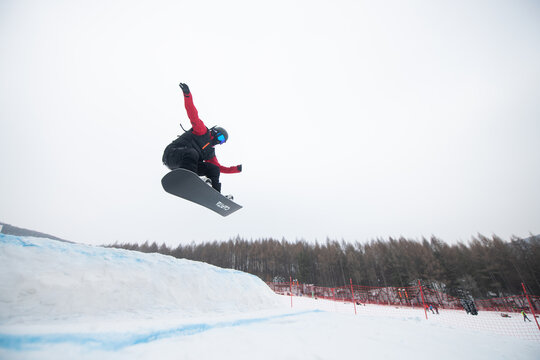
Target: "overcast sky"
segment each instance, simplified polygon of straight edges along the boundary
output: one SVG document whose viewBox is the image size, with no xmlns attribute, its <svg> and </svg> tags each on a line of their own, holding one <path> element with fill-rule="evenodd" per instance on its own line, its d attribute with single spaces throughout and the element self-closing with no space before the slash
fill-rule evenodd
<svg viewBox="0 0 540 360">
<path fill-rule="evenodd" d="M 250 0 L 162 1 L 1 0 L 0 5 L 0 221 L 48 233 L 77 242 L 93 244 L 154 241 L 170 245 L 228 239 L 237 235 L 248 239 L 271 238 L 360 241 L 399 236 L 416 239 L 433 235 L 449 242 L 468 239 L 479 233 L 507 237 L 540 233 L 540 9 L 539 1 L 378 1 L 256 1 Z M 168 172 L 161 162 L 163 148 L 181 132 L 179 123 L 189 126 L 178 82 L 188 83 L 200 116 L 208 126 L 220 125 L 229 131 L 229 142 L 216 148 L 218 159 L 224 166 L 243 164 L 242 174 L 222 174 L 223 194 L 231 193 L 244 209 L 226 218 L 164 192 L 159 179 Z"/>
</svg>

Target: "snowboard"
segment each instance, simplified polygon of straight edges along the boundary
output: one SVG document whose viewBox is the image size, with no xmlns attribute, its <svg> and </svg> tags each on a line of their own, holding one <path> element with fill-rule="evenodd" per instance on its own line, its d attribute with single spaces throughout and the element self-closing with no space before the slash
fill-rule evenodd
<svg viewBox="0 0 540 360">
<path fill-rule="evenodd" d="M 164 176 L 161 181 L 163 187 L 166 192 L 195 203 L 205 207 L 223 216 L 227 216 L 242 208 L 242 207 L 224 196 L 206 183 L 197 174 L 185 169 L 180 168 L 171 171 Z"/>
</svg>

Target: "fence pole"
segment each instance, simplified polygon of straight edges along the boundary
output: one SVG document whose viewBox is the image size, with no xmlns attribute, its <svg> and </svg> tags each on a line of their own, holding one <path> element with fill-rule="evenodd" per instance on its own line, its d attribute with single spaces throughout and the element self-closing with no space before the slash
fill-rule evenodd
<svg viewBox="0 0 540 360">
<path fill-rule="evenodd" d="M 536 317 L 535 310 L 534 312 L 534 307 L 533 307 L 527 292 L 525 287 L 523 282 L 522 285 L 523 289 L 531 310 L 531 312 L 534 318 L 538 328 L 540 331 L 540 326 Z"/>
<path fill-rule="evenodd" d="M 351 290 L 352 301 L 354 306 L 355 315 L 357 314 L 356 305 L 354 295 L 352 282 L 352 278 L 350 278 L 350 282 Z"/>
<path fill-rule="evenodd" d="M 420 290 L 422 302 L 425 313 L 426 320 L 427 319 L 428 319 L 426 307 L 425 305 L 423 292 L 421 282 L 420 284 L 420 280 L 418 280 L 418 285 Z"/>
<path fill-rule="evenodd" d="M 290 287 L 290 291 L 291 305 L 291 309 L 293 306 L 292 289 L 292 277 L 290 277 L 290 281 L 289 283 Z"/>
</svg>

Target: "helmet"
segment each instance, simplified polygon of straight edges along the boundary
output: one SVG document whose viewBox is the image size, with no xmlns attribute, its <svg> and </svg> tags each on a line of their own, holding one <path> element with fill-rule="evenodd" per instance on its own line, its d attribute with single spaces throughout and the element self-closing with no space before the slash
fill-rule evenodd
<svg viewBox="0 0 540 360">
<path fill-rule="evenodd" d="M 228 138 L 228 134 L 226 130 L 221 127 L 215 126 L 210 129 L 211 134 L 214 139 L 215 144 L 222 144 L 226 142 Z"/>
</svg>

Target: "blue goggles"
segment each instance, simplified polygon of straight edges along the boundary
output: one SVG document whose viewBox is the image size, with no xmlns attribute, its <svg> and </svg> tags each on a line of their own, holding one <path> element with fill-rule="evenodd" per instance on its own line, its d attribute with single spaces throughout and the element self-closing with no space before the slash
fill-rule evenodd
<svg viewBox="0 0 540 360">
<path fill-rule="evenodd" d="M 216 136 L 216 137 L 220 144 L 226 143 L 225 142 L 226 140 L 224 135 L 220 133 Z"/>
</svg>

